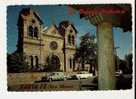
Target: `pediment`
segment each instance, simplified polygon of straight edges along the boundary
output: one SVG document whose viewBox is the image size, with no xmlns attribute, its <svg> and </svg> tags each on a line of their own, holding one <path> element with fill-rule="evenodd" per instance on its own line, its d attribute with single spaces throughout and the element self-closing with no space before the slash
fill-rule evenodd
<svg viewBox="0 0 136 99">
<path fill-rule="evenodd" d="M 54 25 L 53 25 L 50 27 L 44 32 L 47 32 L 43 34 L 45 34 L 58 37 L 62 37 L 58 31 L 57 27 Z"/>
</svg>

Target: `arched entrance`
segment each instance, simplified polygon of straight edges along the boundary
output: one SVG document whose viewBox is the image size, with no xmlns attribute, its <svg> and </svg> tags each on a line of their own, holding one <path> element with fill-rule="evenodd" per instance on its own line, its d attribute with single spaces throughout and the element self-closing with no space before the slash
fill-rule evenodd
<svg viewBox="0 0 136 99">
<path fill-rule="evenodd" d="M 46 70 L 49 71 L 59 71 L 60 69 L 60 61 L 59 57 L 55 55 L 50 55 L 52 56 L 48 56 L 47 59 L 47 65 L 48 63 Z"/>
</svg>

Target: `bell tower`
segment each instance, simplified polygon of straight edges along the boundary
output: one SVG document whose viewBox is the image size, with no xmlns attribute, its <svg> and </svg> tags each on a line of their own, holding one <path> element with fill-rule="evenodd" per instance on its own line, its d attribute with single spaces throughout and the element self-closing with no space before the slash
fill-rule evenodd
<svg viewBox="0 0 136 99">
<path fill-rule="evenodd" d="M 42 56 L 41 57 L 43 46 L 44 46 L 43 44 L 42 35 L 41 31 L 43 22 L 42 21 L 39 16 L 38 13 L 35 12 L 29 8 L 25 8 L 20 11 L 17 25 L 18 27 L 18 37 L 17 52 L 20 52 L 25 54 L 27 58 L 26 61 L 28 61 L 29 64 L 32 69 L 35 68 L 39 67 L 40 63 L 41 65 Z"/>
<path fill-rule="evenodd" d="M 68 21 L 62 21 L 60 24 L 60 33 L 63 35 L 64 39 L 64 50 L 63 48 L 64 52 L 64 63 L 65 67 L 64 65 L 64 70 L 67 72 L 72 72 L 74 70 L 75 64 L 74 56 L 76 51 L 76 37 L 77 31 L 74 26 L 73 24 Z"/>
</svg>

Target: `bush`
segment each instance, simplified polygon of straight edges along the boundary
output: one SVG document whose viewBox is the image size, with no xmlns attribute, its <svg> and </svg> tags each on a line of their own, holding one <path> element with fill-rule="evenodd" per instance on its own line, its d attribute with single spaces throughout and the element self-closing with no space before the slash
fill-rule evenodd
<svg viewBox="0 0 136 99">
<path fill-rule="evenodd" d="M 11 72 L 13 73 L 14 72 L 24 72 L 28 71 L 28 64 L 29 63 L 25 62 L 25 54 L 21 53 L 15 53 L 17 52 L 10 54 L 8 54 L 7 59 L 8 72 L 12 73 Z"/>
</svg>

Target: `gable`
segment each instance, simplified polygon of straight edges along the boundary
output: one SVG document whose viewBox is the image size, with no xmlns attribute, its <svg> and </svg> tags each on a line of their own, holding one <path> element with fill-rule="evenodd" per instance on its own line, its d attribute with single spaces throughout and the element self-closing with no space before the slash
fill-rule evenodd
<svg viewBox="0 0 136 99">
<path fill-rule="evenodd" d="M 41 24 L 43 24 L 43 22 L 38 14 L 39 13 L 33 12 L 33 14 L 35 17 L 40 23 Z"/>
<path fill-rule="evenodd" d="M 69 33 L 74 34 L 72 33 L 76 34 L 77 32 L 77 31 L 73 25 L 72 24 L 68 26 L 67 29 L 67 33 Z"/>
<path fill-rule="evenodd" d="M 58 37 L 62 38 L 62 37 L 58 31 L 57 27 L 54 25 L 53 25 L 47 29 L 44 33 L 44 35 L 55 36 L 53 37 Z"/>
<path fill-rule="evenodd" d="M 34 11 L 29 8 L 25 8 L 21 10 L 19 15 L 21 20 L 21 18 L 22 18 L 26 20 L 31 21 L 33 19 L 35 19 L 37 23 L 38 21 L 39 24 L 43 24 L 43 22 L 40 17 L 38 13 Z"/>
</svg>

